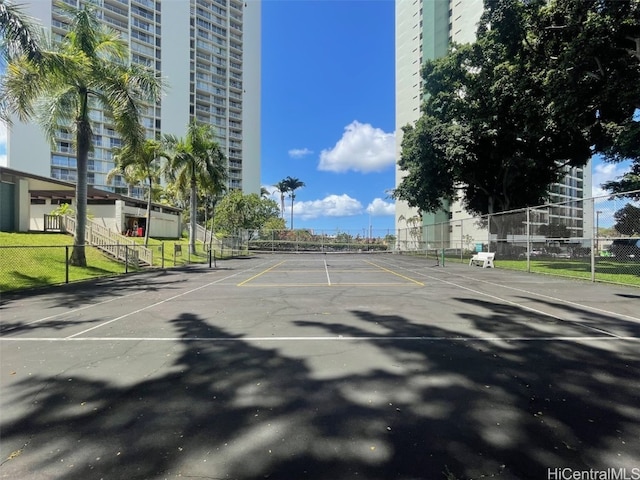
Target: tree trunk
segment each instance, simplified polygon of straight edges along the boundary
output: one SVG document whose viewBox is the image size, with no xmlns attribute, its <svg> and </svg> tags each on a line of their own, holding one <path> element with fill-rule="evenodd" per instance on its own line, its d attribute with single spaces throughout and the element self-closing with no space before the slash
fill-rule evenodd
<svg viewBox="0 0 640 480">
<path fill-rule="evenodd" d="M 76 121 L 77 127 L 77 157 L 76 201 L 76 228 L 74 234 L 74 244 L 71 256 L 70 263 L 72 266 L 87 267 L 85 252 L 85 238 L 87 214 L 87 175 L 88 157 L 92 135 L 87 111 L 86 115 L 82 113 Z"/>
<path fill-rule="evenodd" d="M 152 201 L 151 197 L 152 191 L 152 185 L 153 179 L 149 176 L 149 186 L 148 197 L 146 217 L 145 234 L 145 238 L 144 243 L 145 247 L 148 247 L 149 238 L 149 234 L 151 221 L 151 205 Z"/>
<path fill-rule="evenodd" d="M 285 211 L 284 210 L 285 206 L 284 199 L 284 193 L 281 192 L 281 211 L 282 219 L 284 220 Z"/>
<path fill-rule="evenodd" d="M 214 196 L 214 199 L 212 207 L 211 224 L 212 222 L 211 228 L 211 232 L 209 242 L 209 251 L 213 250 L 212 249 L 212 246 L 214 233 L 215 213 L 216 201 Z"/>
<path fill-rule="evenodd" d="M 291 225 L 290 227 L 292 231 L 293 229 L 293 212 L 294 196 L 292 192 L 291 199 Z"/>
<path fill-rule="evenodd" d="M 189 244 L 189 250 L 191 254 L 196 254 L 195 243 L 196 229 L 197 191 L 197 187 L 196 182 L 195 175 L 192 175 L 191 185 L 190 206 L 190 221 Z"/>
</svg>

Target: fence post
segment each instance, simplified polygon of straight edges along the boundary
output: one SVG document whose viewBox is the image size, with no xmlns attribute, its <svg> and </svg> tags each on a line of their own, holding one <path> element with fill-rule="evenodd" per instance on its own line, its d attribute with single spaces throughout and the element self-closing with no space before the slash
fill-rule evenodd
<svg viewBox="0 0 640 480">
<path fill-rule="evenodd" d="M 463 255 L 464 243 L 463 245 L 464 239 L 464 235 L 463 231 L 464 219 L 461 219 L 460 222 L 460 232 L 461 236 L 460 241 L 461 246 L 460 250 L 460 254 L 461 264 L 463 260 Z"/>
<path fill-rule="evenodd" d="M 595 254 L 595 248 L 594 235 L 591 235 L 590 248 L 590 252 L 591 281 L 595 283 L 595 263 L 596 259 Z"/>
<path fill-rule="evenodd" d="M 445 247 L 444 232 L 444 228 L 445 224 L 443 223 L 440 224 L 441 228 L 441 237 L 442 257 L 442 265 L 444 268 L 445 264 Z"/>
<path fill-rule="evenodd" d="M 530 208 L 527 207 L 526 212 L 526 227 L 527 249 L 527 272 L 529 273 L 531 272 L 530 263 L 531 246 L 530 225 Z"/>
<path fill-rule="evenodd" d="M 65 283 L 68 284 L 69 282 L 69 246 L 65 246 Z"/>
<path fill-rule="evenodd" d="M 125 273 L 128 273 L 129 253 L 129 249 L 127 245 L 125 245 Z"/>
</svg>

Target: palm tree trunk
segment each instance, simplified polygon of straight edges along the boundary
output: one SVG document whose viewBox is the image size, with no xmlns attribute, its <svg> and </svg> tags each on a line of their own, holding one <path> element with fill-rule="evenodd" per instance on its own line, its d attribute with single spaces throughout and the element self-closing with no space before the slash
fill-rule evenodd
<svg viewBox="0 0 640 480">
<path fill-rule="evenodd" d="M 76 191 L 76 229 L 74 233 L 74 244 L 70 261 L 72 266 L 87 267 L 85 252 L 85 238 L 87 214 L 87 173 L 88 157 L 92 134 L 85 102 L 85 108 L 77 120 L 77 168 Z"/>
<path fill-rule="evenodd" d="M 285 212 L 284 207 L 285 209 L 284 193 L 281 192 L 281 211 L 282 219 L 284 219 Z"/>
<path fill-rule="evenodd" d="M 152 200 L 151 196 L 152 192 L 152 186 L 153 178 L 149 176 L 149 186 L 148 197 L 146 217 L 145 234 L 145 238 L 144 243 L 145 247 L 148 247 L 149 238 L 149 234 L 151 221 L 151 206 Z"/>
<path fill-rule="evenodd" d="M 214 198 L 212 207 L 211 222 L 211 232 L 209 242 L 209 250 L 211 253 L 213 240 L 214 232 L 215 215 L 216 199 Z"/>
<path fill-rule="evenodd" d="M 189 244 L 189 250 L 191 254 L 196 254 L 195 244 L 196 228 L 197 192 L 197 188 L 195 176 L 192 175 L 191 187 L 190 202 L 190 221 Z"/>
<path fill-rule="evenodd" d="M 294 196 L 292 192 L 291 199 L 291 230 L 293 230 L 293 212 Z"/>
</svg>

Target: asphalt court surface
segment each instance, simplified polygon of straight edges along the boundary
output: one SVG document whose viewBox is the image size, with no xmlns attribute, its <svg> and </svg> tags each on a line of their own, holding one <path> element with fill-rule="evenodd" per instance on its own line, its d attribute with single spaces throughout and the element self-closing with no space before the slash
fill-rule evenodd
<svg viewBox="0 0 640 480">
<path fill-rule="evenodd" d="M 383 286 L 424 285 L 423 282 L 393 268 L 393 264 L 389 265 L 388 255 L 363 254 L 355 255 L 338 254 L 334 255 L 318 254 L 300 254 L 298 258 L 294 257 L 277 257 L 276 263 L 239 284 L 241 286 L 281 287 L 320 286 Z"/>
<path fill-rule="evenodd" d="M 265 255 L 220 262 L 214 270 L 202 266 L 140 274 L 4 297 L 0 300 L 0 478 L 259 478 L 370 479 L 461 478 L 546 478 L 547 468 L 640 468 L 640 289 L 454 264 L 440 267 L 431 259 L 364 253 L 348 255 L 336 254 Z"/>
</svg>

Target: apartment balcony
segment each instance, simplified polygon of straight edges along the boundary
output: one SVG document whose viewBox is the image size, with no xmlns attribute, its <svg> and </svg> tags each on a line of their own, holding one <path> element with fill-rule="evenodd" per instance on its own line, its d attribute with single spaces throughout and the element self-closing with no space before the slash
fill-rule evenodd
<svg viewBox="0 0 640 480">
<path fill-rule="evenodd" d="M 118 16 L 123 20 L 128 20 L 129 13 L 128 10 L 112 4 L 108 3 L 104 3 L 103 5 L 103 9 Z"/>
</svg>

